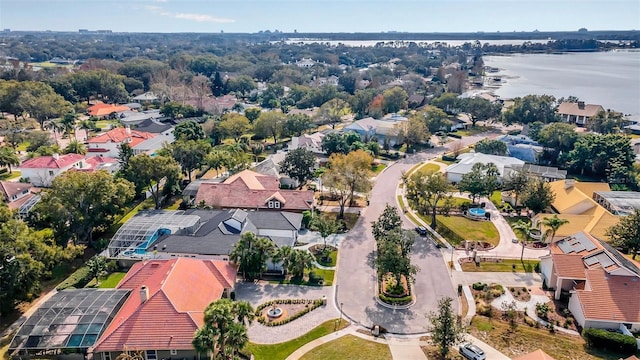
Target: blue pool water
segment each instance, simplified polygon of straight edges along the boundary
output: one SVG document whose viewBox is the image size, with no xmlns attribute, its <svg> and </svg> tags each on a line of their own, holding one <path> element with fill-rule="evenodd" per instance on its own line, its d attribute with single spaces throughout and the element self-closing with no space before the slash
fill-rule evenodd
<svg viewBox="0 0 640 360">
<path fill-rule="evenodd" d="M 479 208 L 471 208 L 470 210 L 469 208 L 469 213 L 474 216 L 478 216 L 481 217 L 485 215 L 486 213 L 485 209 Z"/>
</svg>

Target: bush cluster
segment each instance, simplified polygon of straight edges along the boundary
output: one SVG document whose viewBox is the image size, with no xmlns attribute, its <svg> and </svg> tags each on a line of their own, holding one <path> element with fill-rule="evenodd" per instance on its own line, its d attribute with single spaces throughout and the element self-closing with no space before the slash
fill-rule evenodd
<svg viewBox="0 0 640 360">
<path fill-rule="evenodd" d="M 636 339 L 632 336 L 625 335 L 615 332 L 602 329 L 588 328 L 583 330 L 582 334 L 589 347 L 601 348 L 616 352 L 623 354 L 634 354 L 637 348 Z"/>
<path fill-rule="evenodd" d="M 385 294 L 381 293 L 380 295 L 379 293 L 379 298 L 384 302 L 391 305 L 405 305 L 411 302 L 412 300 L 412 296 L 410 295 L 402 297 L 394 297 L 386 296 Z"/>
<path fill-rule="evenodd" d="M 455 133 L 449 133 L 447 134 L 449 137 L 458 138 L 456 139 L 461 139 L 462 137 L 462 135 Z"/>
<path fill-rule="evenodd" d="M 275 300 L 268 301 L 260 305 L 256 309 L 256 314 L 258 322 L 266 326 L 278 326 L 286 324 L 304 315 L 324 304 L 322 299 L 311 300 L 303 299 L 279 299 Z M 269 321 L 262 316 L 261 315 L 262 310 L 275 304 L 306 304 L 305 308 L 299 312 L 289 317 L 282 320 L 274 321 Z"/>
<path fill-rule="evenodd" d="M 91 281 L 91 277 L 89 267 L 83 266 L 77 270 L 66 279 L 57 286 L 57 290 L 62 290 L 72 288 L 82 288 Z"/>
</svg>

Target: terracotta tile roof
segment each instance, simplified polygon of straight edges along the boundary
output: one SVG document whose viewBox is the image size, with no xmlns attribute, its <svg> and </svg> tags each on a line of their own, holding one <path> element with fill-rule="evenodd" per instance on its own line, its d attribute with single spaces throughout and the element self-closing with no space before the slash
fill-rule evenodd
<svg viewBox="0 0 640 360">
<path fill-rule="evenodd" d="M 226 179 L 222 184 L 232 184 L 236 185 L 242 183 L 247 189 L 254 190 L 263 190 L 267 189 L 271 190 L 275 190 L 279 189 L 280 184 L 278 178 L 274 176 L 265 175 L 249 170 L 244 170 Z"/>
<path fill-rule="evenodd" d="M 581 257 L 588 256 L 601 251 L 603 248 L 599 241 L 595 237 L 588 233 L 584 232 L 577 232 L 572 236 L 566 237 L 553 243 L 550 248 L 552 254 L 571 254 L 578 255 Z M 586 245 L 592 250 L 587 250 L 587 248 L 579 244 L 583 239 L 590 242 Z M 570 243 L 575 245 L 565 247 L 564 243 Z M 579 237 L 580 242 L 575 242 L 574 239 Z M 565 251 L 562 249 L 567 249 L 570 251 Z"/>
<path fill-rule="evenodd" d="M 120 144 L 130 139 L 129 144 L 132 148 L 147 140 L 155 137 L 156 135 L 152 133 L 144 132 L 122 128 L 116 128 L 101 134 L 89 140 L 89 144 L 97 144 L 116 143 Z M 89 151 L 96 151 L 90 148 Z"/>
<path fill-rule="evenodd" d="M 277 210 L 288 211 L 302 211 L 311 209 L 313 202 L 313 191 L 309 190 L 305 191 L 291 190 L 278 190 L 275 193 L 273 189 L 261 190 L 252 190 L 248 188 L 241 182 L 237 181 L 231 184 L 201 183 L 196 195 L 195 202 L 196 204 L 204 201 L 205 204 L 217 208 L 263 209 L 269 209 L 267 201 L 276 199 L 281 202 L 281 207 Z"/>
<path fill-rule="evenodd" d="M 573 254 L 553 254 L 553 265 L 557 276 L 559 277 L 575 279 L 586 279 L 585 272 L 585 266 L 583 262 L 582 256 Z"/>
<path fill-rule="evenodd" d="M 192 349 L 191 341 L 194 333 L 203 323 L 203 312 L 208 304 L 222 297 L 225 288 L 230 288 L 235 282 L 236 270 L 231 263 L 225 261 L 178 258 L 179 259 L 146 261 L 135 263 L 118 285 L 117 289 L 132 289 L 131 294 L 95 346 L 95 352 L 112 351 L 120 351 L 125 348 L 132 349 Z M 146 286 L 149 294 L 147 301 L 142 302 L 141 291 L 142 286 Z"/>
<path fill-rule="evenodd" d="M 539 349 L 530 353 L 516 357 L 515 357 L 511 360 L 556 360 L 541 349 Z"/>
<path fill-rule="evenodd" d="M 586 269 L 586 275 L 590 290 L 577 290 L 576 292 L 585 318 L 591 320 L 603 320 L 621 322 L 640 322 L 640 301 L 638 301 L 638 295 L 640 292 L 640 279 L 636 276 L 610 276 L 603 268 Z"/>
<path fill-rule="evenodd" d="M 20 165 L 19 168 L 44 169 L 66 169 L 76 164 L 84 159 L 84 155 L 74 154 L 68 154 L 64 155 L 55 156 L 42 156 L 34 158 L 27 160 Z"/>
<path fill-rule="evenodd" d="M 115 105 L 109 104 L 99 103 L 87 108 L 87 111 L 90 116 L 97 116 L 97 117 L 110 115 L 111 114 L 130 110 L 130 108 L 126 106 L 122 105 Z"/>
<path fill-rule="evenodd" d="M 598 112 L 604 110 L 601 105 L 589 104 L 582 104 L 570 102 L 564 102 L 559 105 L 557 112 L 561 115 L 571 115 L 591 117 L 597 115 Z"/>
</svg>

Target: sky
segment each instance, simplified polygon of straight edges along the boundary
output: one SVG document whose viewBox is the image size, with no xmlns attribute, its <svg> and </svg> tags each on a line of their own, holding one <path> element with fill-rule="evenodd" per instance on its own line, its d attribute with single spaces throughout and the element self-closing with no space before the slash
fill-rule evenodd
<svg viewBox="0 0 640 360">
<path fill-rule="evenodd" d="M 583 27 L 589 30 L 640 30 L 640 0 L 504 0 L 496 1 L 472 0 L 231 0 L 0 0 L 0 29 L 39 31 L 111 30 L 117 32 L 245 32 L 252 33 L 264 30 L 290 32 L 377 32 L 388 31 L 411 32 L 483 32 L 544 31 L 575 31 Z"/>
</svg>

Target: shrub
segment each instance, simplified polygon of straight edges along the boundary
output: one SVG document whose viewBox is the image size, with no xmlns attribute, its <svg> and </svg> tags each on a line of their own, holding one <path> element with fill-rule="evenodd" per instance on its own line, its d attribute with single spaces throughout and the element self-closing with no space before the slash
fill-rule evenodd
<svg viewBox="0 0 640 360">
<path fill-rule="evenodd" d="M 547 319 L 548 313 L 550 309 L 549 310 L 549 306 L 545 303 L 536 303 L 536 315 L 541 318 L 543 319 Z"/>
<path fill-rule="evenodd" d="M 636 341 L 634 337 L 625 335 L 615 332 L 608 331 L 603 329 L 588 328 L 583 330 L 582 334 L 589 347 L 601 348 L 624 354 L 631 354 L 635 353 L 637 346 Z"/>
<path fill-rule="evenodd" d="M 84 266 L 77 270 L 61 283 L 58 285 L 57 290 L 62 290 L 70 288 L 83 288 L 92 279 L 89 268 Z"/>
<path fill-rule="evenodd" d="M 481 282 L 477 282 L 472 285 L 472 286 L 474 290 L 478 290 L 479 291 L 484 290 L 487 285 Z"/>
<path fill-rule="evenodd" d="M 412 297 L 411 295 L 403 297 L 393 297 L 385 296 L 387 295 L 381 293 L 379 296 L 380 300 L 381 300 L 386 303 L 392 305 L 405 305 L 411 302 L 412 301 Z"/>
</svg>

